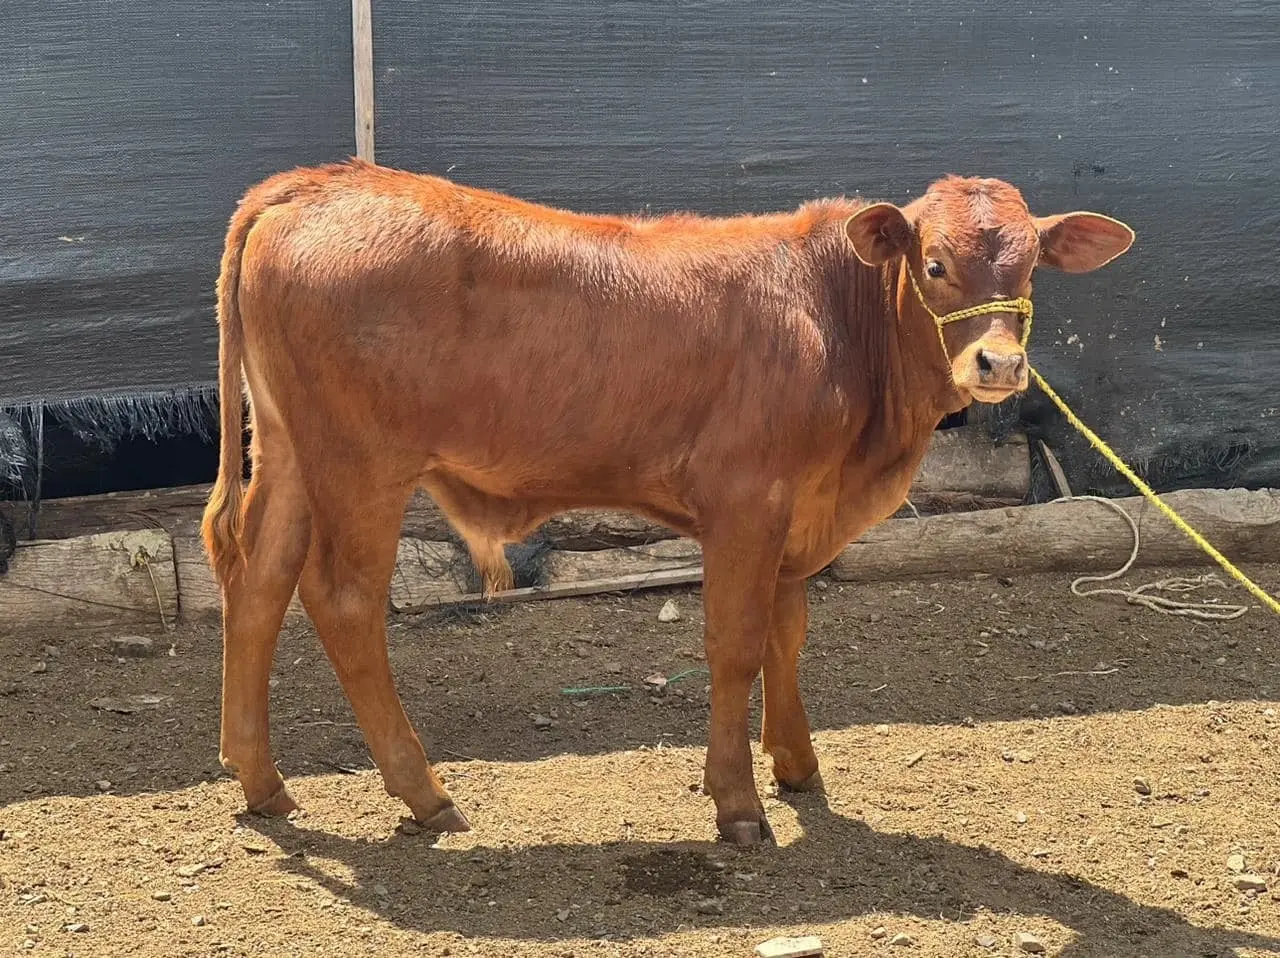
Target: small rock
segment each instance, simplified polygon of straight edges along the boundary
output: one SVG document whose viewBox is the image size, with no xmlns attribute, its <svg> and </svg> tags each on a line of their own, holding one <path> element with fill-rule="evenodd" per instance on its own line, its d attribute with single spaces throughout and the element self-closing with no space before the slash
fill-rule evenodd
<svg viewBox="0 0 1280 958">
<path fill-rule="evenodd" d="M 1229 856 L 1227 860 L 1227 867 L 1233 872 L 1238 874 L 1244 872 L 1246 867 L 1246 859 L 1242 854 L 1236 853 Z"/>
<path fill-rule="evenodd" d="M 97 790 L 104 792 L 109 791 L 113 786 L 109 780 L 102 779 L 104 780 L 99 780 L 95 783 Z"/>
<path fill-rule="evenodd" d="M 191 920 L 192 927 L 203 927 L 208 923 L 205 917 L 201 915 L 196 915 Z"/>
<path fill-rule="evenodd" d="M 820 591 L 827 591 L 830 587 L 830 583 L 824 579 L 817 579 L 815 582 L 815 588 Z"/>
<path fill-rule="evenodd" d="M 872 612 L 869 616 L 869 622 L 873 624 L 881 622 L 883 619 L 883 614 L 879 612 Z"/>
<path fill-rule="evenodd" d="M 84 923 L 71 923 L 64 926 L 64 931 L 71 933 L 86 933 L 90 930 L 88 925 Z"/>
<path fill-rule="evenodd" d="M 185 878 L 191 878 L 196 876 L 207 870 L 220 867 L 222 863 L 219 859 L 180 867 L 176 870 L 176 874 L 180 877 Z"/>
<path fill-rule="evenodd" d="M 47 664 L 43 661 L 38 661 L 31 669 L 32 674 L 42 674 L 47 672 Z"/>
<path fill-rule="evenodd" d="M 877 735 L 886 736 L 890 733 L 890 727 L 886 724 L 881 724 L 876 726 L 875 731 Z"/>
<path fill-rule="evenodd" d="M 705 915 L 722 915 L 724 910 L 722 900 L 711 898 L 698 899 L 694 907 L 697 913 Z"/>
<path fill-rule="evenodd" d="M 147 636 L 131 635 L 114 637 L 111 641 L 111 652 L 118 656 L 140 658 L 153 656 L 155 652 L 155 643 L 153 639 Z"/>
<path fill-rule="evenodd" d="M 660 694 L 666 690 L 668 683 L 668 678 L 660 673 L 653 673 L 643 680 L 644 684 L 651 692 Z"/>
<path fill-rule="evenodd" d="M 1034 849 L 1031 853 L 1032 858 L 1045 858 L 1049 856 L 1050 852 L 1046 849 Z"/>
<path fill-rule="evenodd" d="M 121 697 L 103 697 L 92 700 L 88 703 L 92 708 L 124 714 L 130 714 L 141 711 L 158 709 L 166 701 L 168 697 L 148 694 L 140 694 Z"/>
<path fill-rule="evenodd" d="M 662 623 L 672 623 L 680 621 L 682 616 L 674 599 L 668 599 L 661 608 L 658 614 L 658 621 Z"/>
<path fill-rule="evenodd" d="M 22 942 L 20 947 L 24 950 L 32 950 L 37 946 L 37 942 L 31 938 L 27 938 Z"/>
<path fill-rule="evenodd" d="M 1145 778 L 1137 777 L 1133 781 L 1133 785 L 1136 792 L 1140 795 L 1147 796 L 1151 795 L 1152 791 L 1151 786 Z"/>
<path fill-rule="evenodd" d="M 799 937 L 777 937 L 759 944 L 755 948 L 755 954 L 761 958 L 809 958 L 823 955 L 823 947 L 820 939 L 816 936 L 801 936 Z"/>
<path fill-rule="evenodd" d="M 924 758 L 926 753 L 923 751 L 918 751 L 906 757 L 905 761 L 906 767 L 910 768 L 913 767 L 920 762 Z"/>
<path fill-rule="evenodd" d="M 989 950 L 994 949 L 998 943 L 998 939 L 991 935 L 986 934 L 975 937 L 975 943 L 980 947 Z"/>
<path fill-rule="evenodd" d="M 534 726 L 538 728 L 546 728 L 551 727 L 554 723 L 549 717 L 539 714 L 531 715 L 531 719 Z"/>
<path fill-rule="evenodd" d="M 1020 824 L 1026 824 L 1028 820 L 1028 816 L 1022 811 L 1018 811 L 1014 816 L 1015 823 Z"/>
<path fill-rule="evenodd" d="M 568 919 L 571 913 L 570 909 L 566 908 L 558 911 L 555 916 L 557 921 L 564 922 Z"/>
<path fill-rule="evenodd" d="M 888 940 L 888 944 L 892 946 L 910 946 L 914 944 L 914 939 L 910 936 L 904 933 L 898 933 Z"/>
<path fill-rule="evenodd" d="M 885 938 L 887 935 L 887 929 L 881 925 L 871 931 L 870 936 L 873 939 L 877 940 Z"/>
<path fill-rule="evenodd" d="M 158 902 L 169 902 L 173 896 L 170 892 L 162 891 L 152 892 L 151 898 Z"/>
<path fill-rule="evenodd" d="M 380 898 L 385 898 L 389 896 L 389 891 L 385 885 L 379 884 L 375 884 L 372 888 L 374 895 Z"/>
<path fill-rule="evenodd" d="M 1247 892 L 1256 892 L 1260 893 L 1266 891 L 1267 886 L 1265 879 L 1260 876 L 1252 874 L 1242 874 L 1235 877 L 1233 883 L 1236 889 Z"/>
<path fill-rule="evenodd" d="M 1042 954 L 1046 952 L 1046 947 L 1040 939 L 1032 934 L 1024 932 L 1017 932 L 1014 937 L 1014 943 L 1016 948 L 1022 952 L 1032 954 Z"/>
<path fill-rule="evenodd" d="M 51 658 L 59 658 L 61 655 L 61 651 L 58 647 L 51 645 L 43 645 L 43 651 L 46 657 Z"/>
</svg>

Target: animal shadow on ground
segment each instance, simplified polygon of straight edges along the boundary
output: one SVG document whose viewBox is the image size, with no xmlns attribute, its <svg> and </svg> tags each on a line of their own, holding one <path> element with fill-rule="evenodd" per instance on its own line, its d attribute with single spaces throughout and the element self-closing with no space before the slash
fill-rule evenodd
<svg viewBox="0 0 1280 958">
<path fill-rule="evenodd" d="M 1172 910 L 1144 905 L 1080 878 L 1025 868 L 993 850 L 960 845 L 941 838 L 879 833 L 862 822 L 834 812 L 820 793 L 790 797 L 804 831 L 801 838 L 784 847 L 741 850 L 714 843 L 616 843 L 452 850 L 429 845 L 430 837 L 397 835 L 382 844 L 357 841 L 306 828 L 305 823 L 242 816 L 242 823 L 275 841 L 288 855 L 279 859 L 281 869 L 380 914 L 407 930 L 538 941 L 607 936 L 615 940 L 645 939 L 690 928 L 763 925 L 758 903 L 772 900 L 783 915 L 789 902 L 805 898 L 807 923 L 839 922 L 877 910 L 959 921 L 982 907 L 993 912 L 1045 916 L 1069 928 L 1075 937 L 1059 954 L 1065 958 L 1137 958 L 1141 956 L 1231 956 L 1244 947 L 1280 954 L 1280 938 L 1193 925 Z M 546 900 L 546 889 L 575 882 L 604 898 L 609 917 L 579 915 Z M 757 872 L 754 897 L 729 894 L 722 898 L 724 914 L 694 915 L 688 905 L 689 895 L 716 895 L 736 871 Z M 343 882 L 312 863 L 312 858 L 340 861 L 354 878 Z M 835 877 L 821 890 L 812 876 Z"/>
</svg>

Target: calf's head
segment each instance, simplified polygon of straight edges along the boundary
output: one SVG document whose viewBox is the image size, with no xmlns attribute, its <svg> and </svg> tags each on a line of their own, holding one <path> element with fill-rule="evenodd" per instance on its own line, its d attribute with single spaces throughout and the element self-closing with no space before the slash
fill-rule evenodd
<svg viewBox="0 0 1280 958">
<path fill-rule="evenodd" d="M 963 399 L 997 403 L 1027 388 L 1029 372 L 1024 340 L 1028 327 L 1033 270 L 1038 264 L 1077 274 L 1097 269 L 1124 253 L 1135 239 L 1132 229 L 1115 219 L 1091 212 L 1072 212 L 1048 216 L 1033 216 L 1017 188 L 997 179 L 949 177 L 934 183 L 923 196 L 903 207 L 881 202 L 862 208 L 846 222 L 846 233 L 859 260 L 868 265 L 901 264 L 907 309 L 918 309 L 938 325 L 953 383 Z"/>
</svg>

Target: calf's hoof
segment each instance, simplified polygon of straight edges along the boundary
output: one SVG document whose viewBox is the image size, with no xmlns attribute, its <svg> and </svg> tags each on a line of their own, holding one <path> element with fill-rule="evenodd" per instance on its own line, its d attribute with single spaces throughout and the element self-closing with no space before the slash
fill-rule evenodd
<svg viewBox="0 0 1280 958">
<path fill-rule="evenodd" d="M 763 844 L 776 844 L 772 830 L 766 817 L 762 816 L 757 820 L 736 821 L 719 825 L 718 829 L 723 840 L 731 844 L 742 846 L 749 846 Z"/>
<path fill-rule="evenodd" d="M 431 816 L 427 819 L 418 823 L 424 830 L 440 833 L 458 833 L 471 831 L 471 826 L 463 813 L 455 806 L 450 805 Z"/>
<path fill-rule="evenodd" d="M 283 783 L 270 797 L 264 801 L 249 805 L 250 811 L 256 814 L 271 817 L 282 817 L 298 809 L 298 806 Z"/>
<path fill-rule="evenodd" d="M 779 792 L 803 793 L 814 792 L 825 792 L 825 785 L 820 771 L 815 771 L 806 778 L 796 783 L 791 783 L 778 779 Z"/>
</svg>

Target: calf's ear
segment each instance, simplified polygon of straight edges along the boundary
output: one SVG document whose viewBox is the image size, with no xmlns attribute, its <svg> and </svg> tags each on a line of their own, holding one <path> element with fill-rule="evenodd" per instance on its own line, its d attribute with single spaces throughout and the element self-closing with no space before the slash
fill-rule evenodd
<svg viewBox="0 0 1280 958">
<path fill-rule="evenodd" d="M 905 254 L 909 246 L 911 238 L 911 227 L 901 209 L 891 203 L 876 203 L 860 209 L 846 221 L 845 230 L 859 260 L 869 266 L 875 267 Z"/>
<path fill-rule="evenodd" d="M 1040 264 L 1073 273 L 1089 272 L 1107 264 L 1127 251 L 1135 239 L 1135 232 L 1124 223 L 1106 216 L 1090 212 L 1072 212 L 1063 214 L 1035 218 L 1041 243 Z"/>
</svg>

